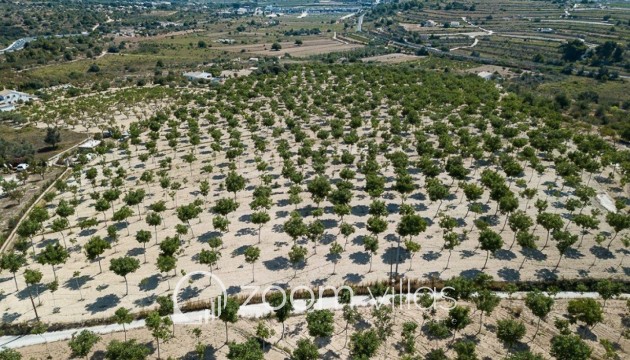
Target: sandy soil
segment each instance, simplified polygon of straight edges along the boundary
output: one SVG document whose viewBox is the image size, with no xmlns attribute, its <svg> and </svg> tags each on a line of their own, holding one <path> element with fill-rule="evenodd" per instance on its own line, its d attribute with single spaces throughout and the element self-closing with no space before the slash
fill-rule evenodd
<svg viewBox="0 0 630 360">
<path fill-rule="evenodd" d="M 562 317 L 568 303 L 564 300 L 559 300 L 547 319 L 541 323 L 535 338 L 537 319 L 519 300 L 504 300 L 490 316 L 484 316 L 484 324 L 479 334 L 480 315 L 473 304 L 463 304 L 471 307 L 471 324 L 461 332 L 457 334 L 457 338 L 476 337 L 477 353 L 481 358 L 501 359 L 509 354 L 508 348 L 496 338 L 496 320 L 517 316 L 526 326 L 528 331 L 521 343 L 515 346 L 515 350 L 529 350 L 547 355 L 551 338 L 558 333 L 553 324 L 555 317 Z M 435 348 L 444 348 L 450 356 L 454 356 L 454 351 L 449 349 L 451 338 L 444 340 L 430 340 L 424 332 L 423 326 L 432 316 L 413 307 L 408 309 L 404 306 L 395 310 L 393 318 L 394 325 L 393 332 L 386 345 L 380 346 L 378 358 L 394 359 L 400 357 L 399 346 L 402 323 L 409 321 L 414 321 L 419 324 L 415 345 L 418 354 L 423 355 Z M 598 340 L 606 339 L 619 344 L 617 353 L 623 358 L 628 356 L 630 349 L 630 341 L 619 336 L 622 328 L 622 319 L 628 318 L 625 301 L 608 301 L 605 310 L 605 322 L 590 329 L 572 327 L 588 344 L 593 350 L 594 358 L 600 358 L 605 354 Z M 265 359 L 286 359 L 289 351 L 295 349 L 297 340 L 307 337 L 307 324 L 304 316 L 293 316 L 287 320 L 285 338 L 280 341 L 281 325 L 273 319 L 263 320 L 277 333 L 268 341 L 275 346 L 266 348 Z M 194 348 L 197 339 L 189 333 L 196 326 L 188 325 L 178 325 L 175 330 L 175 338 L 159 346 L 163 359 L 169 356 L 179 359 L 195 359 Z M 335 313 L 335 333 L 331 339 L 318 340 L 320 359 L 344 359 L 349 357 L 349 346 L 345 344 L 346 334 L 344 330 L 346 325 L 339 311 Z M 228 351 L 225 341 L 225 328 L 223 322 L 210 322 L 198 326 L 202 331 L 201 342 L 207 345 L 205 359 L 225 359 Z M 18 349 L 24 356 L 33 359 L 44 359 L 50 354 L 53 359 L 67 359 L 70 355 L 68 344 L 64 341 Z M 242 342 L 250 336 L 254 336 L 257 319 L 241 319 L 235 324 L 228 324 L 230 341 Z M 155 343 L 147 329 L 129 330 L 126 336 L 148 346 L 156 356 Z M 102 339 L 95 347 L 92 359 L 102 359 L 106 345 L 113 339 L 124 340 L 124 332 L 102 335 Z M 354 329 L 351 325 L 348 333 L 352 334 L 354 330 L 373 326 L 373 318 L 369 309 L 361 308 L 362 319 Z M 440 320 L 446 317 L 446 311 L 441 310 L 432 318 Z"/>
<path fill-rule="evenodd" d="M 418 56 L 400 53 L 396 53 L 392 54 L 389 54 L 370 57 L 360 59 L 364 62 L 373 62 L 371 61 L 377 62 L 388 63 L 392 64 L 416 60 L 424 58 L 423 56 Z"/>
<path fill-rule="evenodd" d="M 229 216 L 231 230 L 224 235 L 213 229 L 210 208 L 219 198 L 234 196 L 221 188 L 227 168 L 223 152 L 215 159 L 209 148 L 208 124 L 200 120 L 202 139 L 196 154 L 198 160 L 190 166 L 180 158 L 191 150 L 186 139 L 185 121 L 181 126 L 182 138 L 176 153 L 170 150 L 162 136 L 158 143 L 159 158 L 142 163 L 137 156 L 145 151 L 143 146 L 130 146 L 131 156 L 127 157 L 117 150 L 105 155 L 101 166 L 93 163 L 100 172 L 95 188 L 83 177 L 76 195 L 80 202 L 76 216 L 70 218 L 73 228 L 63 232 L 72 254 L 65 265 L 55 268 L 61 287 L 53 294 L 41 287 L 39 314 L 46 322 L 66 322 L 89 318 L 112 316 L 117 307 L 124 306 L 136 310 L 154 308 L 156 296 L 169 294 L 182 273 L 209 269 L 198 263 L 197 256 L 201 249 L 208 249 L 207 239 L 221 235 L 225 246 L 216 273 L 225 284 L 230 294 L 248 294 L 252 291 L 245 286 L 316 286 L 368 282 L 387 278 L 391 262 L 395 260 L 396 227 L 401 199 L 390 187 L 394 182 L 392 166 L 384 167 L 384 175 L 388 176 L 388 189 L 383 197 L 390 210 L 388 230 L 380 236 L 380 247 L 373 260 L 373 271 L 369 273 L 370 255 L 364 250 L 362 238 L 366 233 L 367 210 L 371 199 L 363 192 L 364 176 L 357 173 L 351 214 L 343 220 L 355 225 L 358 231 L 351 237 L 333 275 L 333 264 L 328 254 L 329 245 L 336 240 L 343 244 L 344 240 L 338 233 L 338 217 L 332 213 L 330 203 L 323 201 L 326 232 L 315 253 L 312 244 L 303 239 L 297 241 L 309 249 L 307 263 L 294 272 L 287 255 L 293 241 L 281 230 L 294 207 L 287 202 L 289 182 L 280 176 L 282 165 L 275 149 L 275 141 L 264 128 L 260 133 L 270 139 L 269 151 L 259 154 L 272 168 L 269 172 L 279 186 L 273 190 L 273 205 L 269 212 L 272 220 L 262 228 L 261 241 L 258 245 L 257 227 L 250 221 L 251 211 L 249 207 L 254 187 L 261 183 L 261 173 L 255 168 L 252 135 L 244 127 L 242 139 L 248 149 L 238 162 L 238 170 L 248 181 L 247 189 L 237 194 L 238 210 Z M 496 231 L 500 231 L 506 244 L 490 259 L 486 268 L 481 271 L 487 254 L 478 249 L 478 232 L 472 225 L 474 214 L 468 213 L 462 190 L 453 185 L 452 196 L 441 204 L 429 201 L 424 188 L 425 178 L 421 173 L 411 171 L 418 190 L 406 200 L 431 224 L 417 239 L 423 247 L 410 266 L 409 257 L 402 250 L 399 269 L 406 277 L 424 279 L 437 276 L 443 279 L 458 275 L 472 276 L 482 271 L 502 280 L 539 280 L 555 278 L 608 277 L 623 278 L 629 269 L 622 264 L 625 252 L 617 239 L 609 249 L 596 243 L 592 233 L 586 234 L 582 244 L 571 250 L 555 269 L 559 256 L 552 239 L 547 248 L 532 252 L 522 251 L 518 245 L 511 246 L 515 234 L 507 227 L 501 230 L 506 215 L 498 214 Z M 159 240 L 175 235 L 174 225 L 181 223 L 175 215 L 175 208 L 201 198 L 198 190 L 201 179 L 209 180 L 211 190 L 200 218 L 191 221 L 192 233 L 183 237 L 182 253 L 178 255 L 177 275 L 159 273 L 154 265 L 160 251 L 153 238 L 146 248 L 147 264 L 128 276 L 129 295 L 125 296 L 125 280 L 108 270 L 110 259 L 127 255 L 143 260 L 143 249 L 134 236 L 139 229 L 152 230 L 144 220 L 148 205 L 159 200 L 166 201 L 168 209 L 163 215 L 164 225 L 157 228 Z M 144 188 L 148 195 L 127 224 L 118 223 L 120 241 L 103 255 L 101 274 L 97 262 L 87 262 L 82 248 L 92 235 L 107 236 L 106 227 L 115 223 L 111 221 L 112 209 L 106 211 L 106 222 L 102 214 L 95 211 L 89 193 L 107 189 L 99 186 L 104 168 L 112 167 L 113 160 L 118 160 L 127 173 L 124 189 Z M 15 290 L 11 273 L 0 274 L 0 302 L 3 322 L 29 321 L 34 317 L 22 274 L 18 274 L 19 291 Z M 544 184 L 557 182 L 553 168 L 548 166 L 540 176 L 526 166 L 523 178 L 529 186 L 542 188 L 530 202 L 521 199 L 519 207 L 535 217 L 534 203 L 537 198 L 550 200 L 549 211 L 565 214 L 560 202 L 542 191 Z M 453 251 L 449 261 L 449 252 L 442 249 L 444 243 L 437 219 L 438 208 L 457 218 L 460 225 L 455 231 L 471 230 L 467 239 Z M 146 186 L 138 181 L 144 170 L 159 171 L 159 159 L 173 158 L 170 178 L 183 186 L 171 196 L 155 182 Z M 170 103 L 157 101 L 149 104 L 138 103 L 128 109 L 112 109 L 111 116 L 124 126 L 140 117 L 146 118 Z M 178 296 L 183 300 L 205 299 L 217 293 L 217 287 L 207 287 L 207 279 L 186 279 Z M 245 263 L 243 252 L 252 244 L 262 249 L 260 260 L 253 265 L 255 279 L 252 283 L 252 265 Z M 305 189 L 299 206 L 307 224 L 313 219 L 308 214 L 315 206 Z M 49 232 L 35 238 L 37 252 L 53 241 L 62 241 L 60 234 Z M 101 222 L 95 229 L 80 230 L 76 225 L 77 220 L 94 216 Z M 602 212 L 600 230 L 613 234 L 603 218 L 605 210 L 595 201 L 584 209 L 586 213 L 599 208 Z M 40 268 L 44 273 L 43 284 L 54 280 L 51 267 L 32 264 L 29 268 Z M 590 184 L 599 192 L 625 189 L 591 180 Z M 325 172 L 330 179 L 337 179 L 342 165 L 330 165 Z M 542 247 L 547 234 L 539 225 L 534 230 Z M 207 164 L 216 165 L 212 175 L 200 174 L 201 167 Z M 60 198 L 71 199 L 74 195 L 67 191 L 50 205 L 51 213 Z M 295 148 L 293 137 L 286 131 L 282 136 Z M 453 181 L 445 172 L 439 178 L 448 185 Z M 496 204 L 490 201 L 486 212 L 494 215 Z M 339 144 L 332 147 L 357 151 L 348 145 Z M 469 181 L 479 181 L 480 168 Z M 569 224 L 569 231 L 580 232 L 575 224 Z M 119 199 L 113 204 L 116 210 L 124 204 Z M 488 202 L 487 190 L 480 203 Z M 385 119 L 385 108 L 383 104 L 380 117 Z M 228 135 L 224 133 L 223 142 L 227 145 Z M 78 279 L 72 278 L 75 272 L 81 273 Z M 411 161 L 417 160 L 417 155 L 411 155 Z M 512 191 L 519 191 L 511 182 Z"/>
<path fill-rule="evenodd" d="M 219 49 L 223 50 L 239 52 L 244 49 L 247 54 L 256 54 L 270 56 L 282 56 L 285 54 L 298 57 L 307 57 L 307 56 L 331 52 L 346 51 L 363 47 L 363 45 L 357 44 L 345 44 L 341 42 L 330 39 L 319 39 L 317 40 L 307 40 L 303 42 L 303 45 L 298 46 L 291 42 L 284 42 L 280 43 L 283 48 L 279 51 L 272 51 L 271 48 L 272 43 L 268 43 L 251 45 L 238 45 L 222 47 Z"/>
</svg>

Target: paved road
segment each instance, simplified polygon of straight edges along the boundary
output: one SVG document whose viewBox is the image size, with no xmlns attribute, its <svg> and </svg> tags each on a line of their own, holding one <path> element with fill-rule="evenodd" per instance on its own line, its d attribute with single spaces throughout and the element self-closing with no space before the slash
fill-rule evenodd
<svg viewBox="0 0 630 360">
<path fill-rule="evenodd" d="M 73 334 L 86 329 L 99 334 L 105 334 L 123 331 L 123 326 L 116 324 L 111 324 L 52 332 L 47 332 L 40 335 L 8 336 L 0 336 L 0 350 L 6 348 L 17 348 L 71 339 Z M 267 303 L 242 306 L 238 312 L 238 316 L 246 318 L 259 318 L 269 314 L 273 311 Z M 171 315 L 174 324 L 189 324 L 193 323 L 200 324 L 204 321 L 213 321 L 208 315 L 208 311 L 198 311 L 179 315 Z M 352 305 L 361 307 L 374 306 L 388 304 L 392 296 L 379 297 L 374 299 L 369 296 L 353 296 Z M 588 292 L 584 293 L 572 292 L 560 292 L 553 297 L 557 299 L 592 298 L 599 298 L 598 293 Z M 335 298 L 323 298 L 313 305 L 315 309 L 332 309 L 339 310 L 343 308 Z M 294 303 L 294 313 L 300 314 L 308 310 L 307 301 L 297 299 Z M 145 326 L 144 320 L 137 320 L 125 326 L 127 330 L 141 328 Z M 522 299 L 528 293 L 524 292 L 513 293 L 511 299 Z M 508 293 L 496 292 L 500 298 L 508 298 Z M 619 299 L 630 299 L 630 294 L 622 294 Z M 412 300 L 409 306 L 415 306 Z M 447 303 L 443 303 L 445 307 Z"/>
</svg>

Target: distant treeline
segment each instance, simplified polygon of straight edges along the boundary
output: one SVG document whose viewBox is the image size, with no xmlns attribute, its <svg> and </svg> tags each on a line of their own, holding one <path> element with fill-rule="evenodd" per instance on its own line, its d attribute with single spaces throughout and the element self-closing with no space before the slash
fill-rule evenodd
<svg viewBox="0 0 630 360">
<path fill-rule="evenodd" d="M 381 46 L 367 46 L 365 47 L 348 51 L 328 53 L 328 54 L 315 55 L 310 58 L 314 60 L 319 60 L 328 63 L 333 63 L 337 61 L 341 60 L 345 58 L 348 62 L 355 62 L 363 58 L 374 56 L 383 55 L 393 53 L 397 51 L 397 50 L 393 48 L 389 48 Z"/>
<path fill-rule="evenodd" d="M 312 35 L 316 35 L 321 34 L 321 30 L 318 28 L 306 29 L 302 28 L 298 30 L 291 29 L 285 32 L 284 35 L 287 36 L 295 36 Z"/>
</svg>

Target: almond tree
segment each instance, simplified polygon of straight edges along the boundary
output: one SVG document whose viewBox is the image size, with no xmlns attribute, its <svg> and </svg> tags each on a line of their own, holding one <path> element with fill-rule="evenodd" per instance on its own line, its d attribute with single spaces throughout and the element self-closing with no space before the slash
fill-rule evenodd
<svg viewBox="0 0 630 360">
<path fill-rule="evenodd" d="M 479 238 L 480 248 L 487 252 L 486 259 L 482 268 L 482 270 L 486 268 L 490 253 L 494 254 L 498 250 L 503 246 L 503 241 L 500 235 L 493 231 L 489 229 L 485 229 L 480 232 Z"/>
<path fill-rule="evenodd" d="M 8 253 L 4 253 L 0 258 L 0 269 L 7 270 L 13 274 L 13 276 L 16 288 L 16 291 L 19 291 L 16 275 L 20 268 L 26 265 L 27 261 L 24 255 L 13 252 Z"/>
<path fill-rule="evenodd" d="M 210 250 L 202 249 L 200 253 L 199 254 L 199 263 L 210 266 L 209 267 L 211 275 L 214 268 L 212 267 L 216 266 L 221 255 L 221 253 L 215 250 Z M 212 277 L 210 277 L 209 283 L 211 286 L 212 282 Z"/>
<path fill-rule="evenodd" d="M 344 250 L 341 246 L 340 244 L 335 241 L 331 245 L 331 246 L 329 250 L 329 257 L 331 258 L 334 265 L 333 267 L 333 271 L 331 275 L 335 275 L 336 273 L 335 271 L 338 260 L 341 258 L 341 254 Z"/>
<path fill-rule="evenodd" d="M 528 293 L 525 300 L 525 304 L 532 312 L 538 319 L 536 331 L 532 338 L 532 340 L 535 338 L 539 330 L 541 320 L 545 319 L 552 309 L 555 301 L 552 297 L 546 295 L 538 290 L 533 291 Z"/>
<path fill-rule="evenodd" d="M 46 264 L 51 265 L 55 279 L 57 279 L 55 270 L 55 266 L 65 263 L 69 256 L 68 251 L 64 248 L 57 242 L 53 244 L 48 244 L 44 250 L 37 256 L 36 261 L 40 264 L 44 265 Z"/>
<path fill-rule="evenodd" d="M 37 318 L 37 311 L 36 311 L 31 291 L 31 287 L 34 287 L 36 291 L 36 295 L 38 299 L 38 306 L 41 306 L 41 300 L 39 294 L 39 283 L 41 282 L 43 275 L 41 271 L 36 269 L 34 270 L 30 269 L 26 269 L 24 273 L 24 277 L 27 287 L 29 294 L 30 299 L 32 304 Z"/>
<path fill-rule="evenodd" d="M 340 227 L 339 227 L 341 235 L 345 238 L 344 246 L 344 250 L 345 250 L 347 245 L 349 236 L 353 235 L 355 231 L 354 225 L 347 223 L 343 222 L 345 223 L 341 223 Z"/>
<path fill-rule="evenodd" d="M 449 251 L 449 256 L 448 256 L 446 265 L 444 269 L 445 270 L 446 270 L 450 267 L 448 267 L 452 253 L 452 250 L 460 244 L 459 235 L 453 232 L 448 232 L 444 234 L 444 249 L 450 250 Z"/>
<path fill-rule="evenodd" d="M 567 231 L 559 230 L 553 232 L 553 237 L 557 242 L 556 246 L 560 254 L 558 262 L 554 268 L 557 269 L 563 256 L 569 248 L 577 242 L 578 236 L 574 235 Z"/>
<path fill-rule="evenodd" d="M 130 234 L 129 229 L 129 223 L 128 218 L 132 216 L 133 214 L 133 210 L 128 206 L 123 206 L 123 207 L 116 211 L 114 213 L 112 220 L 116 222 L 120 222 L 124 221 L 126 225 L 128 235 Z"/>
<path fill-rule="evenodd" d="M 490 315 L 492 312 L 500 302 L 500 298 L 492 292 L 486 289 L 482 289 L 477 292 L 476 297 L 473 297 L 473 301 L 477 307 L 480 312 L 480 325 L 477 334 L 481 333 L 483 322 L 483 318 L 484 314 Z"/>
<path fill-rule="evenodd" d="M 124 336 L 125 341 L 127 341 L 126 330 L 125 326 L 126 324 L 130 324 L 133 320 L 133 316 L 130 311 L 126 308 L 122 307 L 119 307 L 114 314 L 114 317 L 116 321 L 116 323 L 123 326 Z"/>
<path fill-rule="evenodd" d="M 144 230 L 140 230 L 136 232 L 136 236 L 135 237 L 137 242 L 141 243 L 143 246 L 144 263 L 146 263 L 146 245 L 150 240 L 152 236 L 150 231 Z"/>
<path fill-rule="evenodd" d="M 307 248 L 297 245 L 293 245 L 291 249 L 288 254 L 289 260 L 294 268 L 294 279 L 297 275 L 297 265 L 305 260 L 307 252 Z"/>
<path fill-rule="evenodd" d="M 254 265 L 256 261 L 260 258 L 260 254 L 261 252 L 260 248 L 252 246 L 250 246 L 245 250 L 245 254 L 244 252 L 246 262 L 252 264 L 252 282 L 255 282 L 254 269 Z"/>
<path fill-rule="evenodd" d="M 524 211 L 520 210 L 514 212 L 508 217 L 508 221 L 510 229 L 514 232 L 514 236 L 512 244 L 510 246 L 510 251 L 516 241 L 516 236 L 519 231 L 525 232 L 529 230 L 529 228 L 533 225 L 533 221 Z"/>
<path fill-rule="evenodd" d="M 235 323 L 238 319 L 238 312 L 240 305 L 238 301 L 231 297 L 224 298 L 225 295 L 222 295 L 216 298 L 215 303 L 214 309 L 215 313 L 225 324 L 226 341 L 224 342 L 227 344 L 229 343 L 228 332 L 228 322 Z"/>
<path fill-rule="evenodd" d="M 364 247 L 365 251 L 370 253 L 370 266 L 368 272 L 369 274 L 372 270 L 372 265 L 373 255 L 377 253 L 379 247 L 378 240 L 376 237 L 372 236 L 365 236 L 363 239 Z"/>
<path fill-rule="evenodd" d="M 155 241 L 157 246 L 158 242 L 157 227 L 158 226 L 162 223 L 162 218 L 160 214 L 158 212 L 152 211 L 153 212 L 149 212 L 145 218 L 145 220 L 147 224 L 154 227 Z"/>
<path fill-rule="evenodd" d="M 102 273 L 101 260 L 101 256 L 106 250 L 112 248 L 109 242 L 103 239 L 99 236 L 94 236 L 88 240 L 88 242 L 84 245 L 84 249 L 87 259 L 91 261 L 97 260 L 99 265 L 99 273 Z"/>
<path fill-rule="evenodd" d="M 287 292 L 276 292 L 272 293 L 268 300 L 269 305 L 271 305 L 278 321 L 282 323 L 282 330 L 280 339 L 284 339 L 285 329 L 285 322 L 289 317 L 294 309 L 290 294 Z"/>
<path fill-rule="evenodd" d="M 136 189 L 138 190 L 128 192 L 123 199 L 127 206 L 131 207 L 133 206 L 137 206 L 138 214 L 140 219 L 142 219 L 141 215 L 140 206 L 144 199 L 146 194 L 144 190 L 145 189 Z"/>
<path fill-rule="evenodd" d="M 226 191 L 234 193 L 234 201 L 236 201 L 237 192 L 243 190 L 245 187 L 246 181 L 244 177 L 238 174 L 234 171 L 230 171 L 226 177 L 225 182 Z"/>
<path fill-rule="evenodd" d="M 165 342 L 172 338 L 173 334 L 171 328 L 172 324 L 172 320 L 167 316 L 161 317 L 158 311 L 151 311 L 148 315 L 145 321 L 147 327 L 151 332 L 156 341 L 158 354 L 157 358 L 160 359 L 160 340 Z"/>
<path fill-rule="evenodd" d="M 550 233 L 553 230 L 559 230 L 562 228 L 563 224 L 562 218 L 559 214 L 555 214 L 546 212 L 542 212 L 537 215 L 536 222 L 540 225 L 547 230 L 547 237 L 543 250 L 547 247 L 548 242 Z"/>
<path fill-rule="evenodd" d="M 109 269 L 116 274 L 123 277 L 125 281 L 126 289 L 125 297 L 128 295 L 128 286 L 127 275 L 134 272 L 139 269 L 140 265 L 139 261 L 137 259 L 130 257 L 126 256 L 124 257 L 116 258 L 111 260 Z"/>
</svg>

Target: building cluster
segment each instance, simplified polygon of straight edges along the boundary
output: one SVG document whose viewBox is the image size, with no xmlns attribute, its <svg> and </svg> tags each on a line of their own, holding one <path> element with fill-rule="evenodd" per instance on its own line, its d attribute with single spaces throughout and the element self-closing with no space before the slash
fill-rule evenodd
<svg viewBox="0 0 630 360">
<path fill-rule="evenodd" d="M 459 21 L 455 21 L 445 22 L 441 24 L 433 20 L 429 20 L 422 22 L 420 25 L 423 27 L 441 27 L 439 26 L 446 27 L 460 27 L 461 25 Z"/>
<path fill-rule="evenodd" d="M 32 95 L 14 90 L 2 90 L 0 93 L 0 111 L 11 111 L 16 109 L 16 105 L 36 99 L 36 97 Z"/>
</svg>

